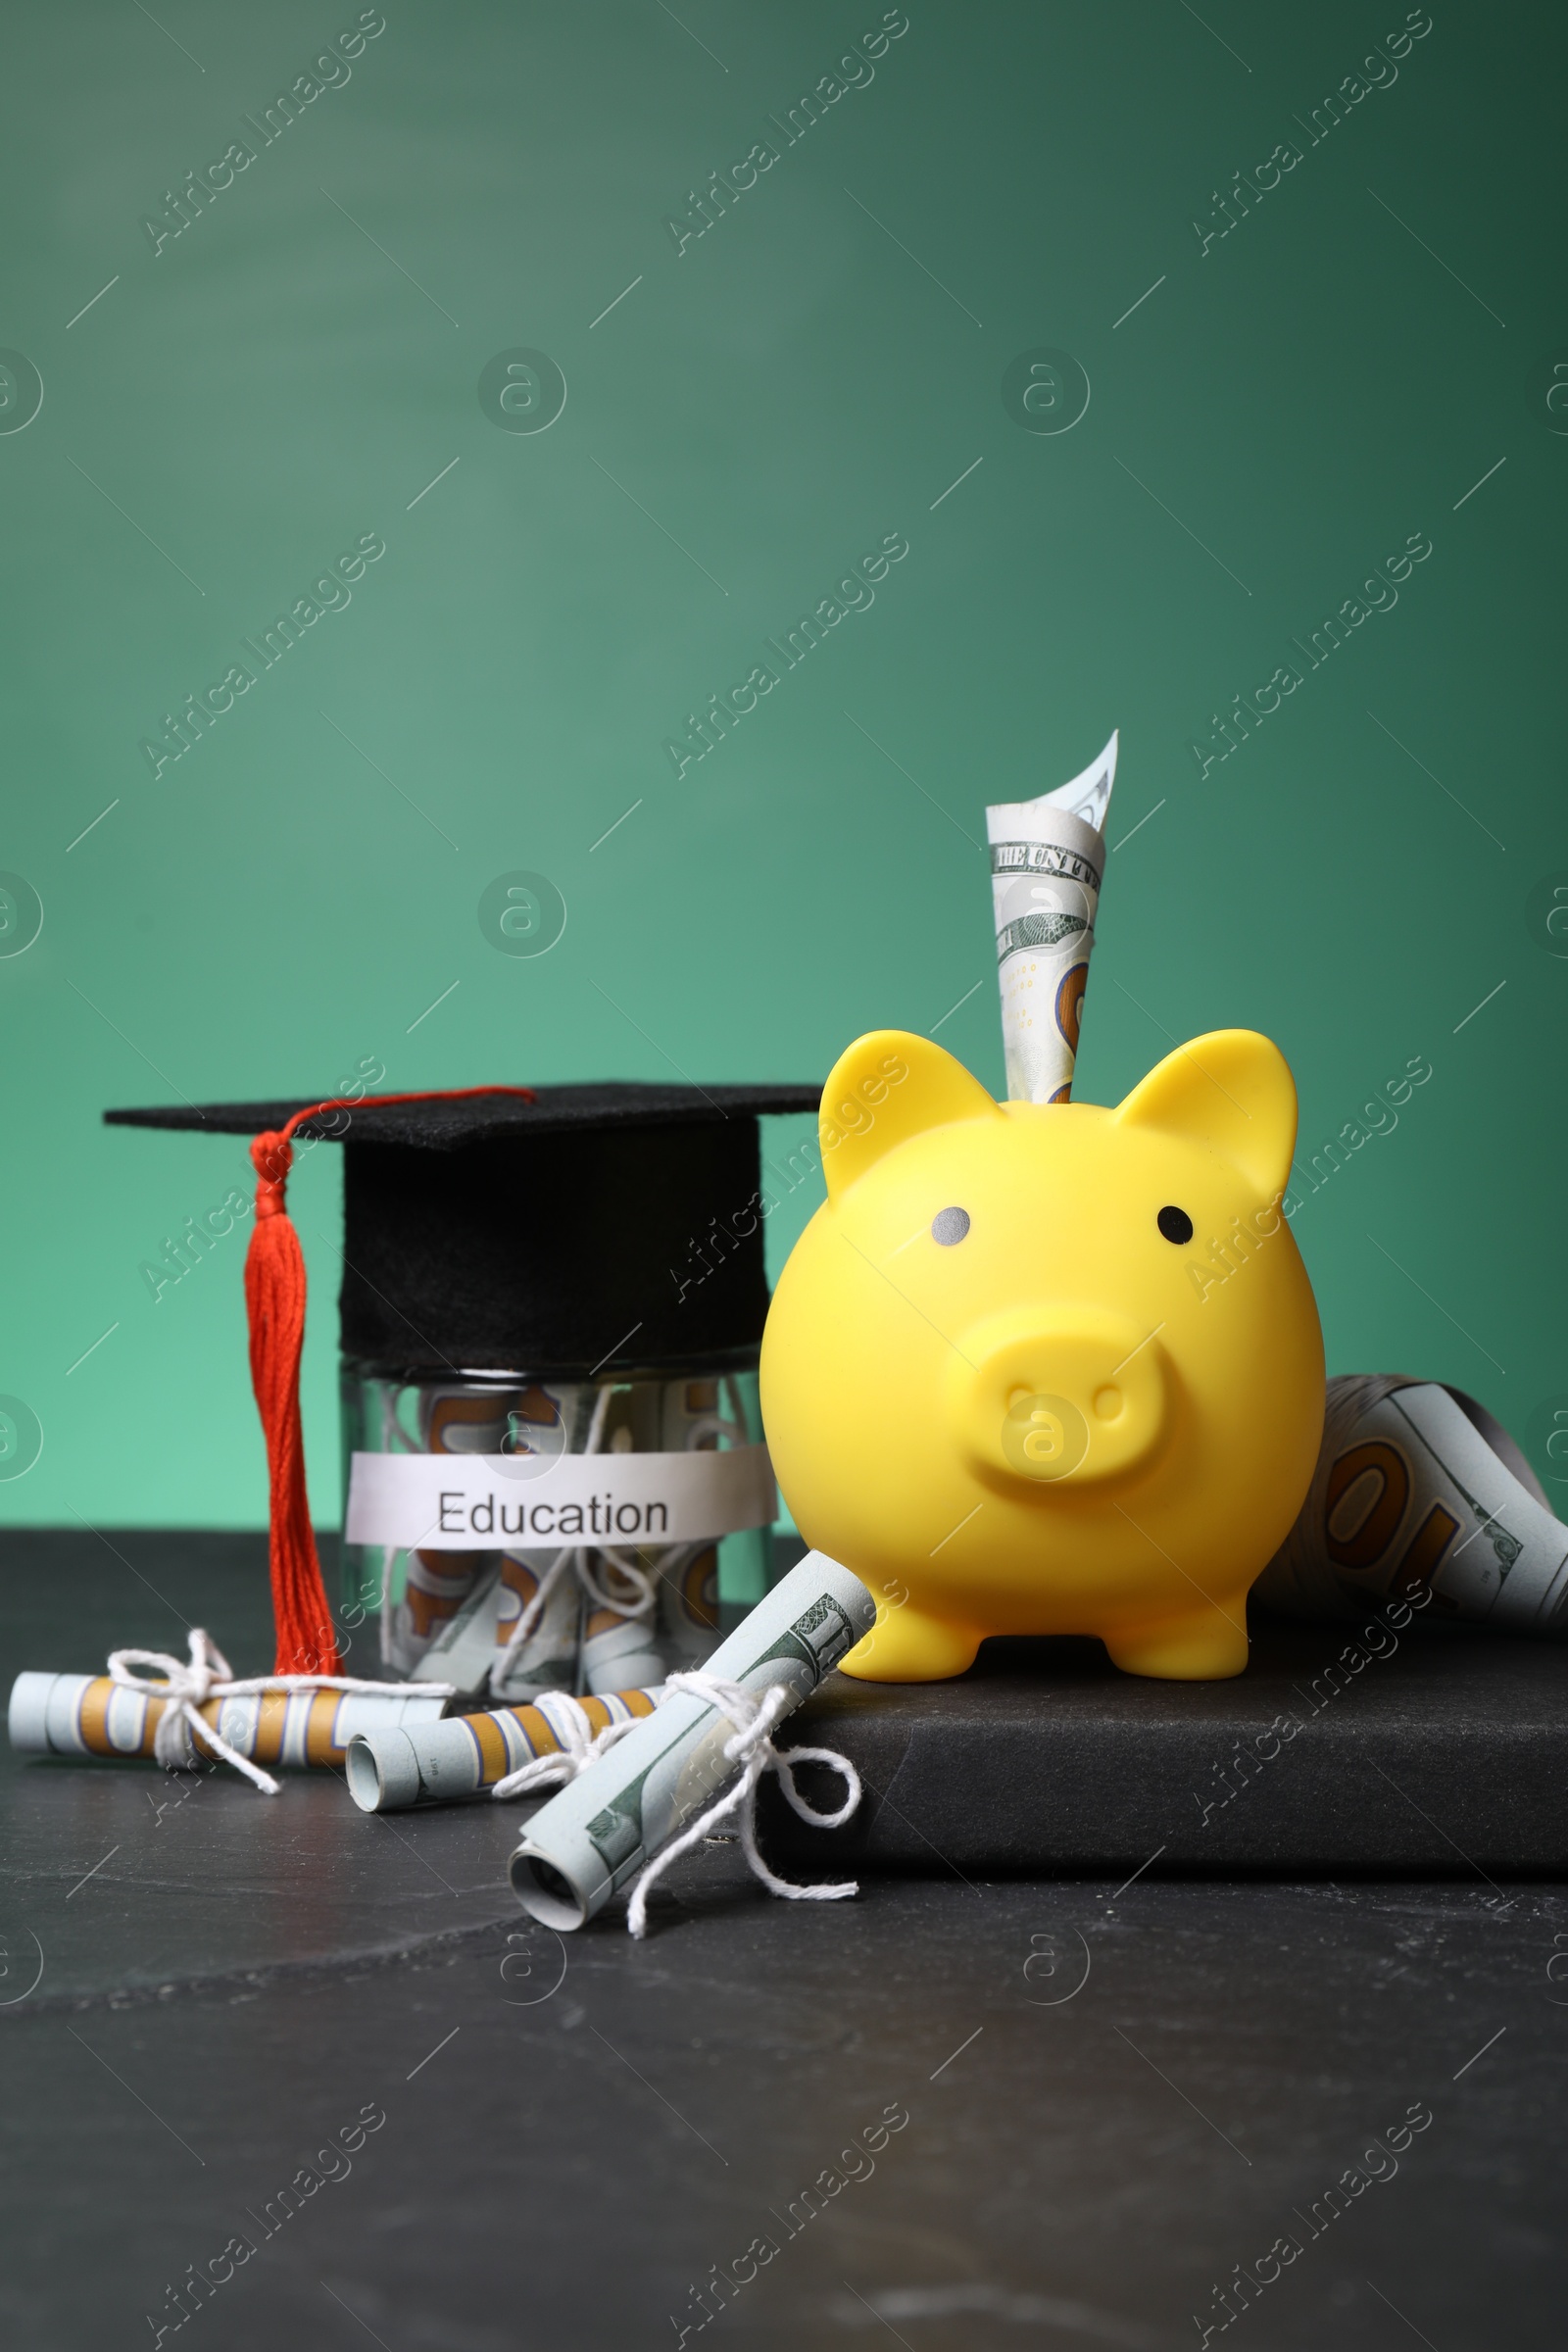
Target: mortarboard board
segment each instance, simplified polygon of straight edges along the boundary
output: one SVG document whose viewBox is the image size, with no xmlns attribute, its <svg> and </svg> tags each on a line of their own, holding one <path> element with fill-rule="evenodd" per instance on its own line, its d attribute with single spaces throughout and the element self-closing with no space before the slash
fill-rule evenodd
<svg viewBox="0 0 1568 2352">
<path fill-rule="evenodd" d="M 767 1304 L 760 1195 L 760 1114 L 815 1110 L 820 1089 L 808 1086 L 669 1086 L 629 1082 L 107 1111 L 108 1124 L 248 1136 L 258 1183 L 246 1272 L 252 1373 L 270 1459 L 271 1570 L 279 1674 L 320 1658 L 319 1629 L 329 1621 L 306 1494 L 298 1390 L 305 1299 L 304 1258 L 284 1201 L 294 1137 L 342 1141 L 345 1154 L 341 1340 L 345 1355 L 416 1373 L 510 1369 L 578 1379 L 625 1366 L 711 1361 L 760 1342 Z"/>
</svg>

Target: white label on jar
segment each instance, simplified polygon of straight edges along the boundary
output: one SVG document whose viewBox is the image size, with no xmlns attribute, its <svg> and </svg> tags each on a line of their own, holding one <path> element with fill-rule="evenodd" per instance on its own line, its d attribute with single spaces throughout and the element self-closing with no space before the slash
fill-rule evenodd
<svg viewBox="0 0 1568 2352">
<path fill-rule="evenodd" d="M 770 1523 L 777 1515 L 776 1494 L 766 1446 L 755 1445 L 724 1449 L 563 1455 L 525 1476 L 522 1456 L 354 1452 L 344 1533 L 347 1543 L 410 1549 L 541 1549 L 560 1543 L 660 1544 L 709 1539 Z"/>
</svg>

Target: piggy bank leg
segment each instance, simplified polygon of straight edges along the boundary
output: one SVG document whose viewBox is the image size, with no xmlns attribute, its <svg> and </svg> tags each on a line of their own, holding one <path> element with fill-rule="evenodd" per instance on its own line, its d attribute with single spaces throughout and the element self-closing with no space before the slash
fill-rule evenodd
<svg viewBox="0 0 1568 2352">
<path fill-rule="evenodd" d="M 1181 1616 L 1152 1621 L 1106 1633 L 1102 1638 L 1111 1661 L 1124 1672 L 1159 1679 L 1203 1680 L 1232 1678 L 1245 1670 L 1249 1657 L 1245 1592 L 1222 1605 L 1213 1601 Z"/>
<path fill-rule="evenodd" d="M 963 1673 L 974 1662 L 981 1637 L 980 1633 L 926 1614 L 906 1604 L 883 1615 L 870 1633 L 841 1661 L 841 1671 L 860 1679 L 887 1682 L 909 1683 L 950 1678 Z"/>
</svg>

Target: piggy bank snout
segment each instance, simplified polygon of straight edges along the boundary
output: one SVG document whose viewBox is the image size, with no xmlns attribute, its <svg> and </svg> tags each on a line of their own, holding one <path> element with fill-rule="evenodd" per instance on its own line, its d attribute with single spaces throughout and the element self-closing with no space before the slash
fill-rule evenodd
<svg viewBox="0 0 1568 2352">
<path fill-rule="evenodd" d="M 978 1469 L 1020 1482 L 1088 1484 L 1128 1473 L 1153 1452 L 1165 1433 L 1169 1410 L 1168 1383 L 1158 1337 L 1104 1309 L 1056 1307 L 991 1318 L 966 1335 L 950 1373 L 951 1398 L 960 1440 Z"/>
</svg>

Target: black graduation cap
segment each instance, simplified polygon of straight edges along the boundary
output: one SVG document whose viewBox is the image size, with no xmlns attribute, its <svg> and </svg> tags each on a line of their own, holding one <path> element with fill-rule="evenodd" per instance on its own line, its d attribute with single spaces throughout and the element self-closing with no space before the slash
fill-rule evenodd
<svg viewBox="0 0 1568 2352">
<path fill-rule="evenodd" d="M 378 1365 L 423 1373 L 523 1369 L 564 1379 L 625 1364 L 701 1362 L 759 1342 L 766 1309 L 762 1234 L 753 1198 L 760 1186 L 759 1114 L 815 1110 L 821 1089 L 808 1086 L 678 1086 L 612 1083 L 539 1087 L 526 1093 L 349 1102 L 299 1123 L 296 1136 L 341 1140 L 346 1154 L 340 1312 L 343 1352 Z M 109 1124 L 256 1137 L 280 1132 L 310 1100 L 108 1111 Z"/>
<path fill-rule="evenodd" d="M 760 1342 L 766 1306 L 758 1115 L 816 1109 L 820 1088 L 805 1085 L 694 1087 L 622 1082 L 422 1095 L 109 1110 L 107 1124 L 248 1136 L 259 1181 L 246 1274 L 253 1380 L 267 1437 L 271 1486 L 271 1556 L 280 1673 L 318 1653 L 327 1615 L 305 1494 L 297 1389 L 305 1289 L 303 1257 L 284 1201 L 294 1136 L 340 1140 L 346 1154 L 341 1329 L 344 1353 L 384 1369 L 427 1374 L 515 1369 L 564 1379 L 641 1365 L 706 1364 Z"/>
</svg>

